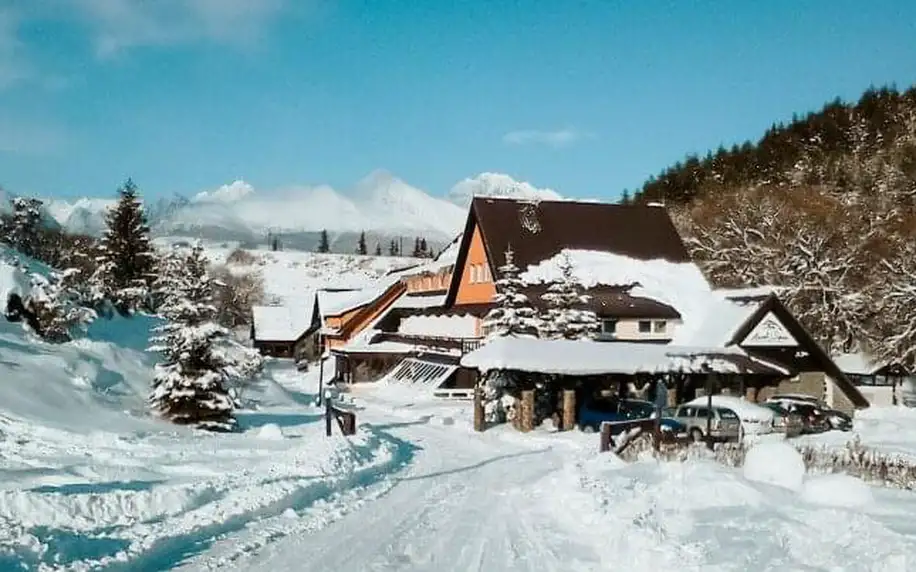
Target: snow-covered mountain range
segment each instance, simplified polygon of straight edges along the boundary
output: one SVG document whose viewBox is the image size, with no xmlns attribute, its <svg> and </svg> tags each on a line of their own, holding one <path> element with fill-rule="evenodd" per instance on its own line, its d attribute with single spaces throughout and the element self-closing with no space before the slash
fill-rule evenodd
<svg viewBox="0 0 916 572">
<path fill-rule="evenodd" d="M 434 242 L 447 241 L 460 231 L 472 196 L 491 196 L 557 199 L 561 196 L 551 189 L 539 188 L 503 174 L 485 173 L 460 181 L 442 199 L 415 187 L 387 172 L 379 170 L 362 179 L 345 193 L 326 185 L 294 187 L 264 193 L 241 179 L 213 190 L 201 192 L 190 198 L 180 196 L 148 202 L 146 206 L 152 229 L 155 235 L 204 237 L 213 240 L 261 241 L 268 232 L 280 234 L 296 243 L 312 243 L 323 229 L 338 238 L 366 232 L 384 245 L 389 236 L 423 236 Z M 65 228 L 75 232 L 97 235 L 104 227 L 105 210 L 114 203 L 114 199 L 82 198 L 73 201 L 46 199 L 47 212 Z"/>
</svg>

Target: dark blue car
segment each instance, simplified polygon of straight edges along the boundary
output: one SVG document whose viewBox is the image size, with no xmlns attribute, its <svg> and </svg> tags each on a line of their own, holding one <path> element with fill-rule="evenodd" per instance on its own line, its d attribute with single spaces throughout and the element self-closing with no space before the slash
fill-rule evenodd
<svg viewBox="0 0 916 572">
<path fill-rule="evenodd" d="M 578 412 L 578 422 L 580 429 L 586 432 L 599 431 L 602 422 L 628 421 L 653 418 L 656 411 L 654 403 L 648 401 L 632 399 L 590 399 L 583 403 Z M 663 416 L 660 420 L 660 428 L 664 431 L 671 431 L 676 434 L 686 433 L 687 427 L 673 418 Z M 612 429 L 612 434 L 619 433 L 621 429 Z"/>
</svg>

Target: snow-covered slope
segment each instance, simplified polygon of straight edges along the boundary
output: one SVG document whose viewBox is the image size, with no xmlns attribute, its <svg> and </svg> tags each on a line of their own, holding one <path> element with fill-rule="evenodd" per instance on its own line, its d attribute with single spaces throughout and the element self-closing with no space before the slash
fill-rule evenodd
<svg viewBox="0 0 916 572">
<path fill-rule="evenodd" d="M 245 250 L 252 258 L 252 263 L 232 264 L 231 269 L 241 272 L 259 271 L 262 277 L 268 304 L 297 305 L 312 303 L 315 290 L 327 288 L 356 290 L 373 287 L 391 269 L 403 267 L 416 262 L 413 258 L 332 254 L 292 251 Z M 207 256 L 215 264 L 223 264 L 235 249 L 216 246 L 207 246 Z"/>
<path fill-rule="evenodd" d="M 443 199 L 409 184 L 386 171 L 377 170 L 362 179 L 344 193 L 326 185 L 289 187 L 265 192 L 240 179 L 213 190 L 200 192 L 189 199 L 181 196 L 149 202 L 147 211 L 154 234 L 199 237 L 215 240 L 260 241 L 269 232 L 291 235 L 316 234 L 324 229 L 333 234 L 368 232 L 385 248 L 389 238 L 422 236 L 442 246 L 459 232 L 464 222 L 467 208 L 473 196 L 490 196 L 559 199 L 561 195 L 550 189 L 541 189 L 503 174 L 485 173 L 458 182 Z M 76 232 L 98 234 L 104 226 L 105 211 L 114 200 L 84 198 L 74 201 L 46 200 L 48 212 L 64 227 Z M 289 239 L 311 244 L 316 237 L 297 236 Z"/>
</svg>

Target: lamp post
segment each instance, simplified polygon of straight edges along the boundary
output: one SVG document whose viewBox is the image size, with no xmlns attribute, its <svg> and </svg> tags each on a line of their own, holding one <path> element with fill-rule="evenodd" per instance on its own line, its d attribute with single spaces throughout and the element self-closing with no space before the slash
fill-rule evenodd
<svg viewBox="0 0 916 572">
<path fill-rule="evenodd" d="M 319 407 L 322 405 L 323 395 L 323 383 L 324 349 L 324 339 L 319 329 L 318 338 L 319 360 L 319 381 L 317 403 Z"/>
</svg>

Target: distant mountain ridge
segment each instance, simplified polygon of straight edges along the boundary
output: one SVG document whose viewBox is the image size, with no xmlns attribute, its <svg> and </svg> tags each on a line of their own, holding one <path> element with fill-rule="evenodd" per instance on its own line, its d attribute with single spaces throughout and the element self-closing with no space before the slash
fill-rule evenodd
<svg viewBox="0 0 916 572">
<path fill-rule="evenodd" d="M 486 196 L 552 199 L 562 198 L 555 190 L 539 188 L 504 174 L 484 173 L 458 182 L 444 198 L 436 197 L 403 181 L 387 171 L 377 170 L 360 180 L 345 194 L 327 185 L 292 187 L 267 193 L 261 192 L 245 181 L 239 180 L 212 190 L 200 192 L 190 198 L 178 196 L 153 200 L 145 204 L 153 235 L 198 237 L 207 239 L 259 243 L 270 233 L 281 235 L 289 247 L 305 248 L 316 245 L 320 231 L 326 230 L 344 244 L 354 243 L 358 234 L 365 231 L 372 239 L 367 241 L 371 251 L 378 242 L 386 253 L 390 239 L 401 240 L 405 237 L 424 236 L 434 244 L 445 244 L 460 231 L 472 196 Z M 114 198 L 86 198 L 74 200 L 45 199 L 47 213 L 66 229 L 75 232 L 98 236 L 104 228 L 106 209 L 114 203 Z M 404 244 L 405 249 L 412 248 L 412 244 Z"/>
</svg>

